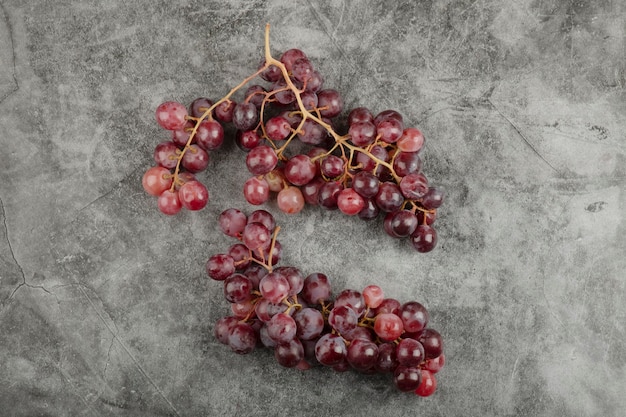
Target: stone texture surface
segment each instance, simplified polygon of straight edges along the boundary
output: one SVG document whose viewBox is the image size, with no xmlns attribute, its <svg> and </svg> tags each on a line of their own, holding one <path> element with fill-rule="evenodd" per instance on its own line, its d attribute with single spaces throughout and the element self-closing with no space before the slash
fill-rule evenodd
<svg viewBox="0 0 626 417">
<path fill-rule="evenodd" d="M 325 1 L 59 1 L 2 0 L 0 12 L 0 410 L 10 416 L 418 415 L 431 416 L 620 416 L 626 409 L 626 227 L 626 94 L 626 7 L 622 1 L 510 0 L 389 2 Z M 209 170 L 199 176 L 209 185 L 212 201 L 204 211 L 167 218 L 157 212 L 154 199 L 144 193 L 139 182 L 156 144 L 167 137 L 157 126 L 152 112 L 161 101 L 173 99 L 187 103 L 198 96 L 220 97 L 257 68 L 265 23 L 271 22 L 273 51 L 301 47 L 326 77 L 326 85 L 342 91 L 348 107 L 366 106 L 375 111 L 394 108 L 426 133 L 425 171 L 449 193 L 439 219 L 440 246 L 429 255 L 415 255 L 405 241 L 391 240 L 375 225 L 311 207 L 295 218 L 276 213 L 285 250 L 284 263 L 328 274 L 338 290 L 379 283 L 390 297 L 421 300 L 432 312 L 432 325 L 444 334 L 448 363 L 440 375 L 437 395 L 426 400 L 396 392 L 388 378 L 317 369 L 304 373 L 279 367 L 266 350 L 239 357 L 212 338 L 213 323 L 228 311 L 219 286 L 205 279 L 203 268 L 207 257 L 232 243 L 219 234 L 214 219 L 230 206 L 251 210 L 238 190 L 247 176 L 241 152 L 230 142 L 215 154 Z"/>
</svg>

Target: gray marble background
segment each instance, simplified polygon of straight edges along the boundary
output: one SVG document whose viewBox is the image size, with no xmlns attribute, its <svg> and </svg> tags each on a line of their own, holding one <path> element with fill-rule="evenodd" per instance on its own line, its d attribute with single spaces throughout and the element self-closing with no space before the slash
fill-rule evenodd
<svg viewBox="0 0 626 417">
<path fill-rule="evenodd" d="M 626 6 L 620 0 L 324 1 L 60 1 L 2 0 L 0 14 L 0 414 L 10 416 L 241 416 L 253 415 L 378 416 L 622 416 L 626 408 L 626 268 L 625 255 L 626 159 Z M 188 103 L 199 95 L 219 98 L 255 69 L 262 53 L 264 23 L 272 23 L 272 51 L 302 48 L 326 77 L 326 86 L 341 90 L 348 108 L 366 106 L 377 112 L 391 107 L 426 133 L 425 172 L 449 193 L 438 220 L 440 246 L 428 255 L 415 254 L 406 242 L 387 238 L 381 226 L 312 207 L 293 218 L 268 205 L 280 222 L 285 264 L 330 275 L 336 289 L 381 285 L 390 297 L 424 302 L 432 314 L 431 324 L 444 335 L 448 364 L 439 375 L 439 391 L 428 400 L 397 392 L 388 378 L 315 369 L 305 373 L 279 367 L 267 350 L 240 357 L 212 338 L 213 323 L 228 311 L 219 284 L 205 280 L 205 259 L 233 243 L 219 233 L 215 219 L 228 206 L 250 211 L 239 190 L 247 176 L 243 154 L 229 141 L 199 177 L 209 185 L 212 203 L 202 211 L 165 218 L 139 184 L 155 145 L 168 137 L 154 122 L 154 108 L 165 99 Z"/>
</svg>

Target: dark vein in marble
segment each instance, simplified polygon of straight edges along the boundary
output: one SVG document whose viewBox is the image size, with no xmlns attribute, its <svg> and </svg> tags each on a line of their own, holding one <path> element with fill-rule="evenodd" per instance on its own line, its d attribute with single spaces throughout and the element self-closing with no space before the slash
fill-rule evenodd
<svg viewBox="0 0 626 417">
<path fill-rule="evenodd" d="M 12 56 L 12 69 L 13 67 L 12 75 L 15 85 L 13 89 L 0 98 L 0 103 L 4 102 L 6 99 L 19 90 L 19 84 L 16 75 L 16 63 L 15 44 L 13 34 L 13 28 L 10 21 L 8 14 L 5 9 L 4 4 L 0 3 L 0 8 L 6 22 L 7 28 L 9 32 L 10 45 Z"/>
</svg>

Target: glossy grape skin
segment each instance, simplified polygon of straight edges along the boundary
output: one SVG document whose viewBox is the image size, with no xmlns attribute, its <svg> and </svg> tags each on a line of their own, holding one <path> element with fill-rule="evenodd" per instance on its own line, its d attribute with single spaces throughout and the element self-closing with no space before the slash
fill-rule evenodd
<svg viewBox="0 0 626 417">
<path fill-rule="evenodd" d="M 293 317 L 297 325 L 297 329 L 296 336 L 301 339 L 306 340 L 312 340 L 319 337 L 324 329 L 324 319 L 320 311 L 312 308 L 304 308 L 295 313 Z"/>
<path fill-rule="evenodd" d="M 278 141 L 283 140 L 287 138 L 291 132 L 291 126 L 288 120 L 283 117 L 279 116 L 274 117 L 269 119 L 265 124 L 265 129 L 267 136 L 270 140 Z"/>
<path fill-rule="evenodd" d="M 158 196 L 157 200 L 157 204 L 159 209 L 163 214 L 170 215 L 174 215 L 178 213 L 182 209 L 182 205 L 179 198 L 178 191 L 173 189 L 173 191 L 168 189 L 164 191 Z"/>
<path fill-rule="evenodd" d="M 238 130 L 235 136 L 235 142 L 239 148 L 246 152 L 248 152 L 258 146 L 262 143 L 262 139 L 260 135 L 254 130 L 250 130 L 244 131 Z"/>
<path fill-rule="evenodd" d="M 214 108 L 214 114 L 216 119 L 221 122 L 227 123 L 232 122 L 234 109 L 237 103 L 231 100 L 227 100 L 220 103 Z"/>
<path fill-rule="evenodd" d="M 388 343 L 383 343 L 378 346 L 379 351 L 376 366 L 376 370 L 384 373 L 389 372 L 393 372 L 397 368 L 399 364 L 396 357 L 396 345 L 391 342 L 386 342 Z"/>
<path fill-rule="evenodd" d="M 303 289 L 300 296 L 304 299 L 304 301 L 311 305 L 317 305 L 330 299 L 331 293 L 331 287 L 327 275 L 320 273 L 313 273 L 305 277 Z"/>
<path fill-rule="evenodd" d="M 340 334 L 349 332 L 357 326 L 358 322 L 358 317 L 356 313 L 350 308 L 344 305 L 335 305 L 331 311 L 328 317 L 328 322 L 331 327 L 336 330 Z"/>
<path fill-rule="evenodd" d="M 400 365 L 412 367 L 417 367 L 424 359 L 425 353 L 423 345 L 418 341 L 414 339 L 410 338 L 403 338 L 398 344 L 396 348 L 396 357 Z"/>
<path fill-rule="evenodd" d="M 315 176 L 317 172 L 316 166 L 315 164 L 308 155 L 298 154 L 289 159 L 285 165 L 284 170 L 285 178 L 292 184 L 298 186 L 304 185 L 311 181 Z"/>
<path fill-rule="evenodd" d="M 345 214 L 351 216 L 359 214 L 364 207 L 366 203 L 364 198 L 351 188 L 346 188 L 341 190 L 337 196 L 337 206 L 340 211 Z"/>
<path fill-rule="evenodd" d="M 415 172 L 407 175 L 402 178 L 399 184 L 400 189 L 403 196 L 408 199 L 413 200 L 417 200 L 423 197 L 428 192 L 429 188 L 427 179 L 424 175 L 420 173 Z"/>
<path fill-rule="evenodd" d="M 238 129 L 244 131 L 253 129 L 257 124 L 259 120 L 259 115 L 258 110 L 254 104 L 250 103 L 243 102 L 241 103 L 237 103 L 233 109 L 232 120 L 233 125 Z"/>
<path fill-rule="evenodd" d="M 269 248 L 272 236 L 271 231 L 261 223 L 254 222 L 252 223 L 247 223 L 242 232 L 242 242 L 247 248 L 253 251 Z"/>
<path fill-rule="evenodd" d="M 187 121 L 186 118 L 188 115 L 187 109 L 180 103 L 172 101 L 168 101 L 160 104 L 157 108 L 155 113 L 158 124 L 165 129 L 173 131 L 182 129 Z"/>
<path fill-rule="evenodd" d="M 374 342 L 360 339 L 356 339 L 351 342 L 347 350 L 347 360 L 350 365 L 357 370 L 361 371 L 365 371 L 374 367 L 377 363 L 379 351 L 378 345 Z"/>
<path fill-rule="evenodd" d="M 361 317 L 364 312 L 366 308 L 365 300 L 360 292 L 355 290 L 349 289 L 345 289 L 339 293 L 335 299 L 334 307 L 345 306 L 353 310 L 357 316 L 357 317 Z"/>
<path fill-rule="evenodd" d="M 404 330 L 402 320 L 397 315 L 389 313 L 377 314 L 374 326 L 374 330 L 381 339 L 385 341 L 391 341 L 395 340 L 402 335 Z"/>
<path fill-rule="evenodd" d="M 374 142 L 377 133 L 376 128 L 372 122 L 366 121 L 356 122 L 350 125 L 348 133 L 353 144 L 360 147 L 364 147 Z"/>
<path fill-rule="evenodd" d="M 199 97 L 192 101 L 192 102 L 189 106 L 189 114 L 193 117 L 199 118 L 204 115 L 204 114 L 209 108 L 213 106 L 213 101 L 205 97 Z"/>
<path fill-rule="evenodd" d="M 259 145 L 249 151 L 246 157 L 246 166 L 251 173 L 255 175 L 260 175 L 265 174 L 273 170 L 276 166 L 278 162 L 278 158 L 274 149 L 266 145 Z"/>
<path fill-rule="evenodd" d="M 223 143 L 224 139 L 224 131 L 222 125 L 218 122 L 214 120 L 203 120 L 198 126 L 195 137 L 195 141 L 197 145 L 206 150 L 209 151 L 218 149 Z"/>
<path fill-rule="evenodd" d="M 314 205 L 314 206 L 319 204 L 319 192 L 321 188 L 326 182 L 320 177 L 316 177 L 311 181 L 300 188 L 306 203 L 310 205 Z"/>
<path fill-rule="evenodd" d="M 330 210 L 334 210 L 338 208 L 337 203 L 338 196 L 342 189 L 343 189 L 343 185 L 340 183 L 335 181 L 327 182 L 320 187 L 318 197 L 318 204 L 325 209 Z"/>
<path fill-rule="evenodd" d="M 428 192 L 422 197 L 421 202 L 425 209 L 435 209 L 440 207 L 445 197 L 445 193 L 443 190 L 436 187 L 429 187 Z"/>
<path fill-rule="evenodd" d="M 193 144 L 188 147 L 187 151 L 183 155 L 181 163 L 183 167 L 192 173 L 198 173 L 204 171 L 208 166 L 210 158 L 208 152 L 196 144 Z"/>
<path fill-rule="evenodd" d="M 375 200 L 379 208 L 384 211 L 388 212 L 392 212 L 400 209 L 404 202 L 404 198 L 402 194 L 398 185 L 392 182 L 384 182 L 380 184 L 378 193 L 376 195 Z"/>
<path fill-rule="evenodd" d="M 394 376 L 393 380 L 395 385 L 400 391 L 405 392 L 415 391 L 421 383 L 421 370 L 416 367 L 409 367 L 401 365 L 396 368 L 394 372 Z"/>
<path fill-rule="evenodd" d="M 435 358 L 430 358 L 424 361 L 421 368 L 429 371 L 434 374 L 440 371 L 444 367 L 445 363 L 445 355 L 446 354 L 442 353 Z"/>
<path fill-rule="evenodd" d="M 436 230 L 432 227 L 425 224 L 420 224 L 410 236 L 411 245 L 412 244 L 416 251 L 423 253 L 429 252 L 433 250 L 437 243 L 437 235 Z"/>
<path fill-rule="evenodd" d="M 297 214 L 304 208 L 305 202 L 304 198 L 301 191 L 298 187 L 292 186 L 288 186 L 279 192 L 277 196 L 277 204 L 279 209 L 283 212 L 287 214 Z"/>
<path fill-rule="evenodd" d="M 228 338 L 228 344 L 235 353 L 242 354 L 247 354 L 254 350 L 258 339 L 256 332 L 250 324 L 242 322 L 239 322 L 233 326 Z"/>
<path fill-rule="evenodd" d="M 253 205 L 260 205 L 268 201 L 269 197 L 269 185 L 263 178 L 253 177 L 244 182 L 244 190 L 243 190 L 246 201 Z"/>
<path fill-rule="evenodd" d="M 321 159 L 319 169 L 320 167 L 320 173 L 325 177 L 329 179 L 333 179 L 339 177 L 344 173 L 345 161 L 341 157 L 334 155 L 329 155 Z"/>
<path fill-rule="evenodd" d="M 330 333 L 325 333 L 317 342 L 315 348 L 315 355 L 317 360 L 322 364 L 326 366 L 333 366 L 339 364 L 345 360 L 347 352 L 347 348 L 345 342 L 340 336 Z"/>
<path fill-rule="evenodd" d="M 364 301 L 366 306 L 370 308 L 378 308 L 384 299 L 384 293 L 381 287 L 377 285 L 368 285 L 363 289 L 362 293 Z"/>
<path fill-rule="evenodd" d="M 225 235 L 232 237 L 237 237 L 241 235 L 245 227 L 248 222 L 248 218 L 242 211 L 238 209 L 231 208 L 223 211 L 218 218 L 218 223 L 220 228 Z"/>
<path fill-rule="evenodd" d="M 301 50 L 296 48 L 292 48 L 287 50 L 282 53 L 279 59 L 280 62 L 283 63 L 288 72 L 291 71 L 295 62 L 300 59 L 307 59 L 306 54 Z"/>
<path fill-rule="evenodd" d="M 421 382 L 419 386 L 415 390 L 415 394 L 422 397 L 427 397 L 432 395 L 436 390 L 437 386 L 437 382 L 436 378 L 433 373 L 425 369 L 421 369 Z"/>
<path fill-rule="evenodd" d="M 278 304 L 289 295 L 290 288 L 289 283 L 285 277 L 278 273 L 272 272 L 262 278 L 259 284 L 259 289 L 263 298 L 274 304 Z"/>
<path fill-rule="evenodd" d="M 435 330 L 430 328 L 426 328 L 417 334 L 417 340 L 424 346 L 425 354 L 425 358 L 428 359 L 436 358 L 443 353 L 443 341 L 441 335 Z"/>
<path fill-rule="evenodd" d="M 269 212 L 265 210 L 261 209 L 257 209 L 248 215 L 246 223 L 260 223 L 264 225 L 269 231 L 273 231 L 276 226 L 276 222 L 274 216 Z"/>
<path fill-rule="evenodd" d="M 358 213 L 358 217 L 363 220 L 367 221 L 372 220 L 378 217 L 380 210 L 373 199 L 366 199 L 365 202 L 364 208 Z"/>
<path fill-rule="evenodd" d="M 292 368 L 297 366 L 304 358 L 304 347 L 298 338 L 279 343 L 275 346 L 274 355 L 277 362 L 283 367 Z"/>
<path fill-rule="evenodd" d="M 393 160 L 393 167 L 396 174 L 401 177 L 405 177 L 406 175 L 420 171 L 422 164 L 422 162 L 418 152 L 397 152 Z"/>
<path fill-rule="evenodd" d="M 421 303 L 414 301 L 413 301 L 402 304 L 400 311 L 400 316 L 403 322 L 405 331 L 411 333 L 420 332 L 427 326 L 429 319 L 429 314 L 426 308 Z"/>
<path fill-rule="evenodd" d="M 401 136 L 396 143 L 399 150 L 403 152 L 419 152 L 422 148 L 424 144 L 424 137 L 422 133 L 419 129 L 415 128 L 405 128 Z"/>
<path fill-rule="evenodd" d="M 229 335 L 233 328 L 238 322 L 236 318 L 231 316 L 227 316 L 221 318 L 216 321 L 214 328 L 214 335 L 219 342 L 226 345 L 228 344 Z"/>
<path fill-rule="evenodd" d="M 267 328 L 268 336 L 277 343 L 281 343 L 288 342 L 296 336 L 297 327 L 296 322 L 289 314 L 283 312 L 274 315 L 267 323 Z"/>
<path fill-rule="evenodd" d="M 250 85 L 247 89 L 245 93 L 245 101 L 251 103 L 258 109 L 260 108 L 265 97 L 266 90 L 263 86 L 256 84 Z"/>
<path fill-rule="evenodd" d="M 174 142 L 170 141 L 166 141 L 158 144 L 155 148 L 153 156 L 156 163 L 160 166 L 169 169 L 174 169 L 178 162 L 178 157 L 180 150 L 178 146 Z"/>
<path fill-rule="evenodd" d="M 331 118 L 337 116 L 343 109 L 344 104 L 343 99 L 339 93 L 335 90 L 331 89 L 326 89 L 318 92 L 318 107 L 320 108 L 320 112 L 321 116 Z"/>
<path fill-rule="evenodd" d="M 168 169 L 158 166 L 156 167 L 152 167 L 148 169 L 142 178 L 142 186 L 147 193 L 153 196 L 158 196 L 171 188 L 173 180 Z"/>
<path fill-rule="evenodd" d="M 401 307 L 401 303 L 397 300 L 393 298 L 385 298 L 379 305 L 376 309 L 376 314 L 389 313 L 397 315 L 400 315 Z"/>
<path fill-rule="evenodd" d="M 368 122 L 373 124 L 374 120 L 374 116 L 372 114 L 367 108 L 363 107 L 358 107 L 351 110 L 348 115 L 347 119 L 348 125 L 350 125 L 361 122 Z"/>
<path fill-rule="evenodd" d="M 230 276 L 236 272 L 235 264 L 234 260 L 231 255 L 225 254 L 215 254 L 209 258 L 206 264 L 207 275 L 211 278 L 218 281 L 223 281 Z"/>
<path fill-rule="evenodd" d="M 179 190 L 179 198 L 183 207 L 191 211 L 195 211 L 200 210 L 206 206 L 209 200 L 209 193 L 206 187 L 198 181 L 189 181 L 182 185 Z"/>
<path fill-rule="evenodd" d="M 246 301 L 251 298 L 252 285 L 249 279 L 244 274 L 234 273 L 223 281 L 224 296 L 227 301 L 231 303 L 238 303 Z"/>
<path fill-rule="evenodd" d="M 399 210 L 395 212 L 388 213 L 389 221 L 389 227 L 393 237 L 406 237 L 411 235 L 416 229 L 418 225 L 418 220 L 415 214 L 408 210 Z"/>
</svg>

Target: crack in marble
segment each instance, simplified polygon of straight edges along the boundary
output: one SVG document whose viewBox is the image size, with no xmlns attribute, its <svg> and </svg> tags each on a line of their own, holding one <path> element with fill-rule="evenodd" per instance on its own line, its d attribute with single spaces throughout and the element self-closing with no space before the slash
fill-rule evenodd
<svg viewBox="0 0 626 417">
<path fill-rule="evenodd" d="M 180 416 L 180 413 L 171 401 L 167 397 L 164 393 L 158 386 L 155 381 L 151 378 L 123 341 L 119 338 L 117 331 L 112 328 L 111 327 L 101 312 L 97 307 L 92 299 L 87 293 L 82 285 L 78 285 L 78 289 L 85 298 L 95 312 L 98 317 L 112 336 L 113 340 L 117 342 L 132 361 L 143 377 L 150 383 L 157 393 L 165 402 L 170 408 L 176 416 Z M 114 322 L 111 320 L 114 326 L 116 326 Z"/>
<path fill-rule="evenodd" d="M 522 133 L 521 129 L 494 104 L 488 96 L 485 101 L 490 104 L 491 107 L 511 126 L 518 135 L 535 154 L 547 165 L 556 173 L 560 175 L 560 173 L 537 149 L 526 136 Z"/>
<path fill-rule="evenodd" d="M 15 45 L 13 33 L 13 28 L 10 21 L 8 14 L 5 9 L 4 4 L 0 3 L 0 8 L 4 17 L 9 34 L 10 45 L 12 57 L 12 77 L 15 84 L 14 88 L 10 91 L 0 98 L 0 105 L 9 97 L 18 91 L 20 87 L 19 83 L 16 76 L 16 60 Z"/>
</svg>

